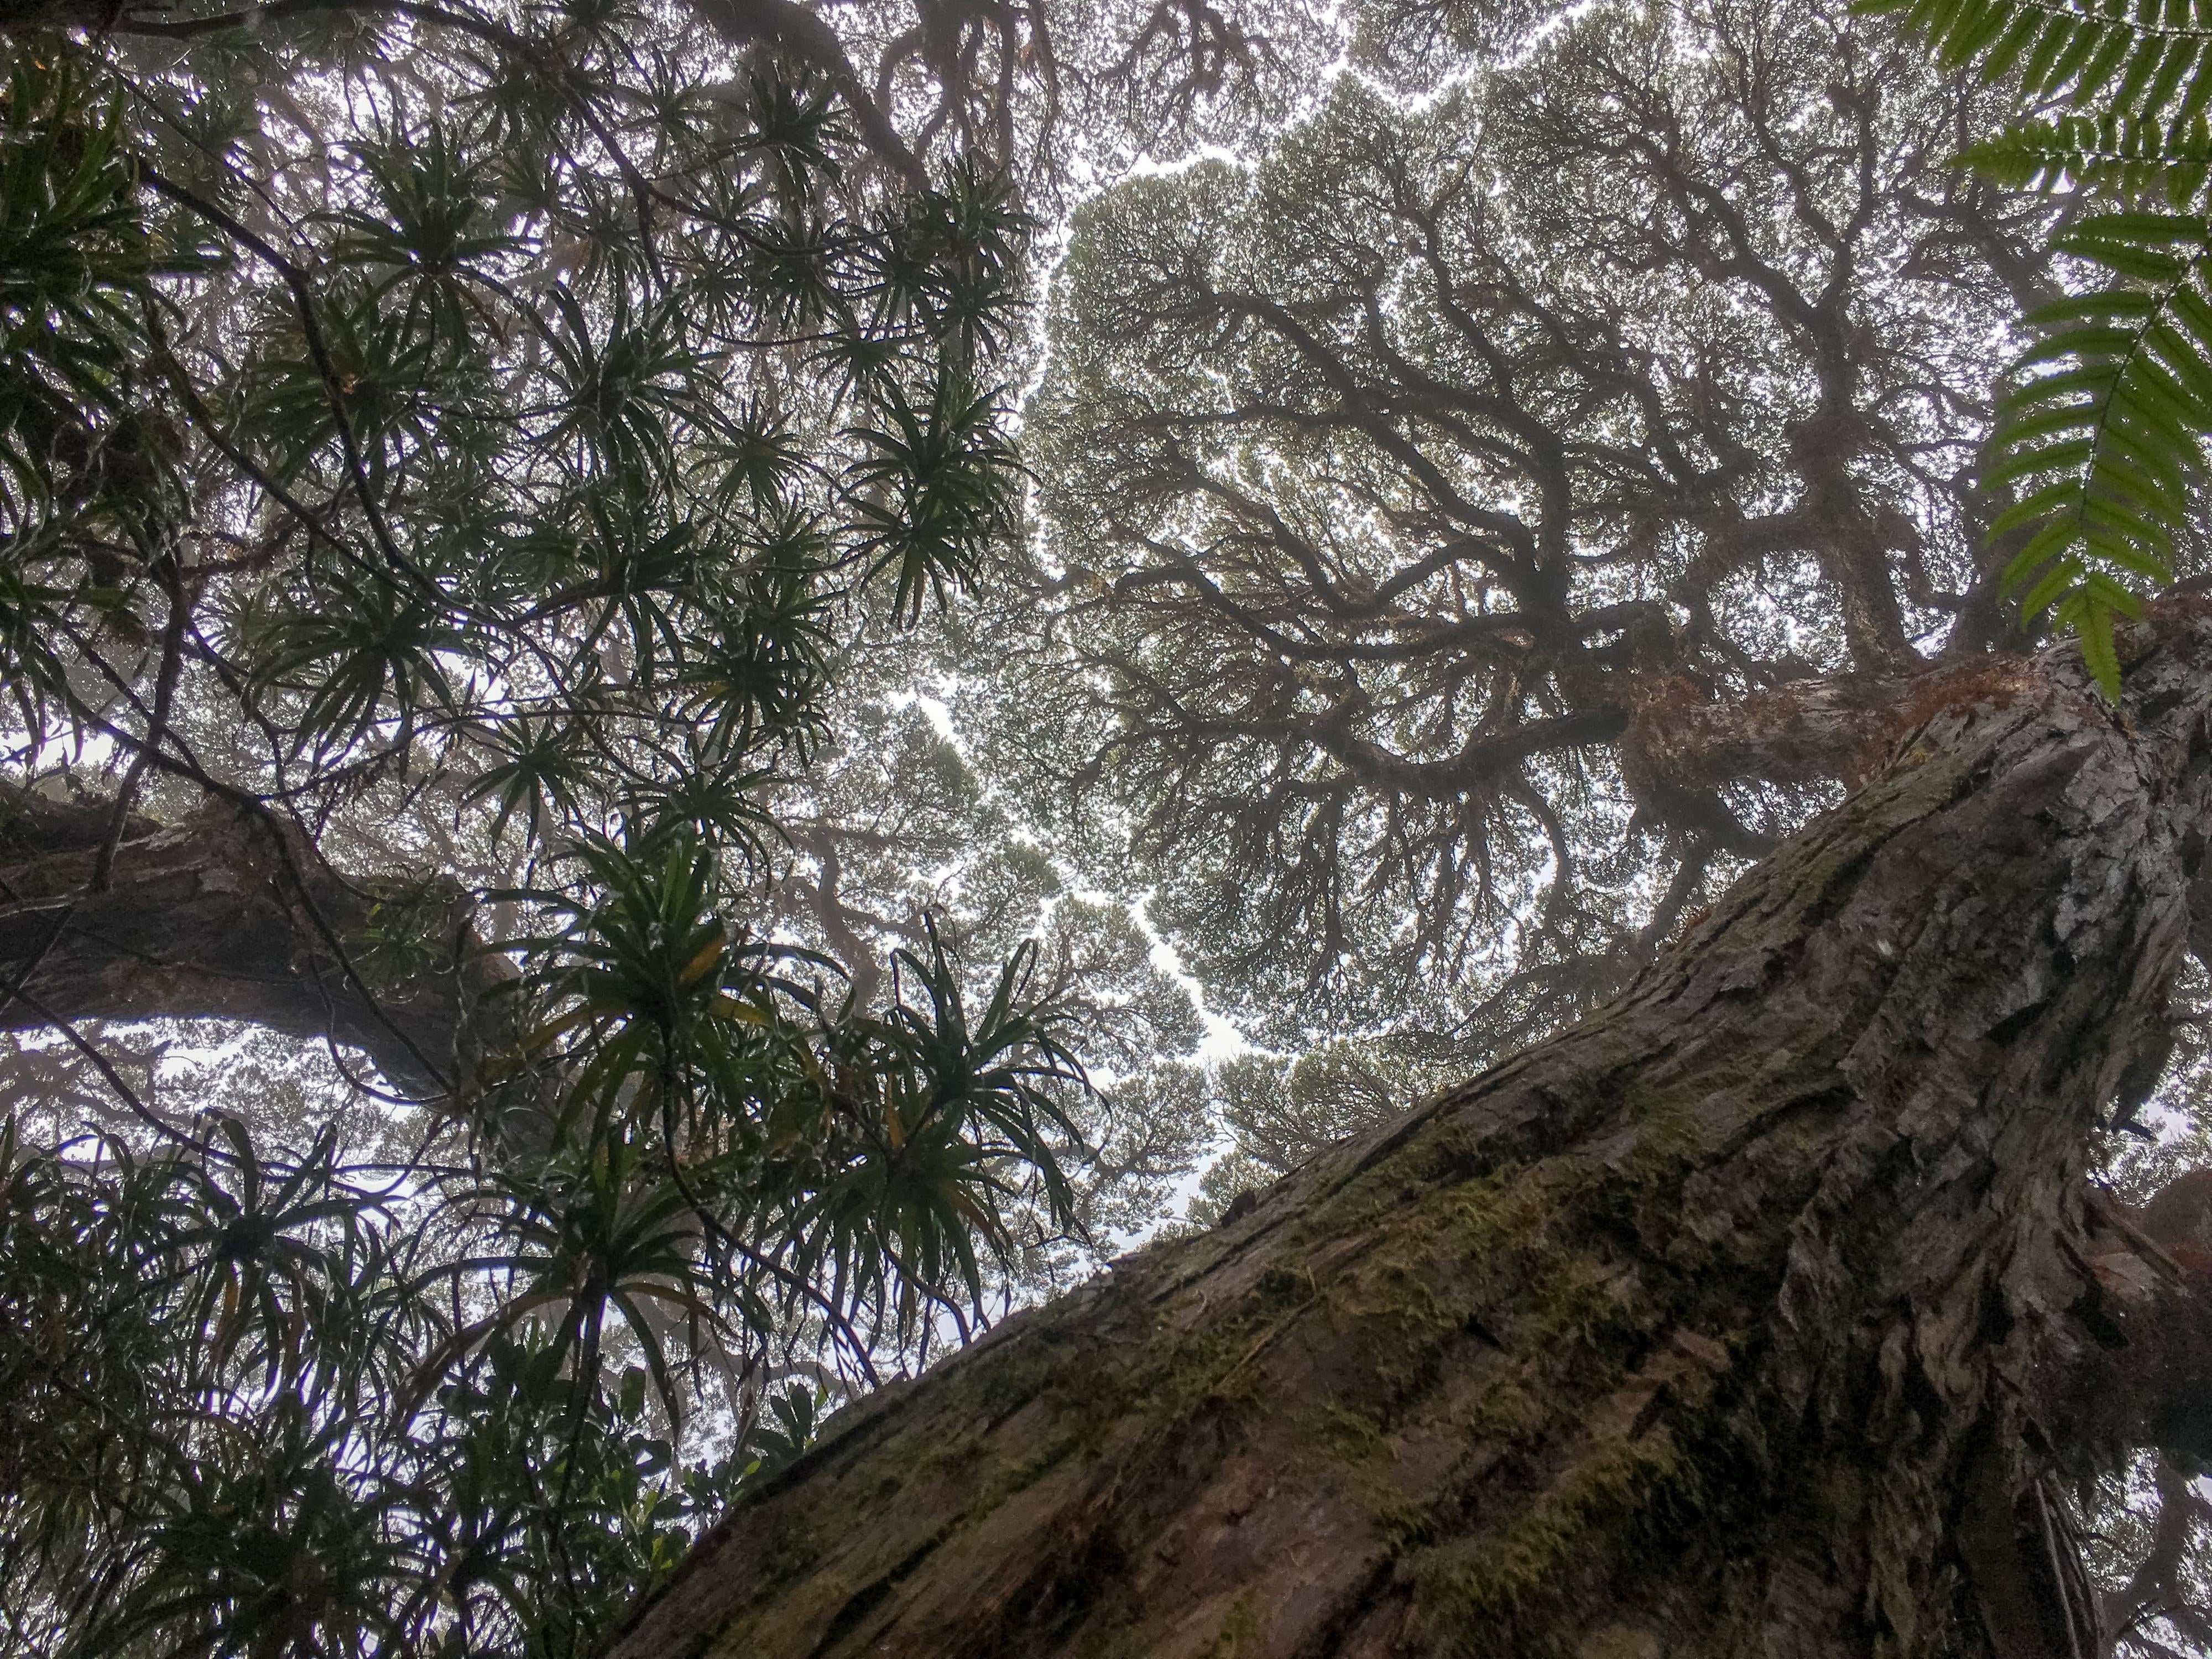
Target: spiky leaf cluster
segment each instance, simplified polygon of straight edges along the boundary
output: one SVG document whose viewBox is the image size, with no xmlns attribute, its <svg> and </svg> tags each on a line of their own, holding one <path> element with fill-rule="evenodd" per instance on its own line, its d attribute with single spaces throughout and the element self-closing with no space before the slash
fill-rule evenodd
<svg viewBox="0 0 2212 1659">
<path fill-rule="evenodd" d="M 994 374 L 1018 334 L 1027 219 L 990 167 L 956 157 L 927 177 L 826 52 L 737 51 L 679 9 L 582 3 L 120 16 L 92 31 L 0 27 L 0 654 L 9 780 L 107 791 L 116 817 L 217 799 L 257 829 L 280 882 L 342 867 L 368 920 L 341 934 L 299 896 L 300 924 L 350 994 L 398 1006 L 441 973 L 476 988 L 453 1052 L 415 1052 L 391 1126 L 416 1142 L 403 1163 L 372 1170 L 307 1125 L 251 1134 L 150 1098 L 86 1031 L 48 1022 L 131 1110 L 131 1128 L 96 1144 L 8 1151 L 0 1269 L 28 1328 L 64 1333 L 23 1359 L 0 1592 L 26 1642 L 65 1652 L 583 1652 L 741 1474 L 770 1402 L 793 1451 L 830 1383 L 853 1388 L 979 1321 L 1000 1265 L 1069 1220 L 1083 1084 L 1028 947 L 965 965 L 923 928 L 881 984 L 778 932 L 761 888 L 785 834 L 776 807 L 827 744 L 834 669 L 864 629 L 907 623 L 975 583 L 1020 487 Z M 34 959 L 6 986 L 11 1027 L 38 1009 Z"/>
<path fill-rule="evenodd" d="M 604 1215 L 606 1184 L 536 1194 L 537 1206 L 488 1226 L 429 1185 L 414 1192 L 349 1178 L 329 1136 L 295 1158 L 264 1158 L 236 1121 L 146 1152 L 97 1137 L 40 1152 L 0 1130 L 0 1308 L 19 1336 L 0 1358 L 10 1410 L 0 1428 L 0 1564 L 9 1650 L 52 1654 L 567 1651 L 621 1612 L 635 1586 L 665 1577 L 695 1522 L 757 1457 L 746 1443 L 715 1468 L 678 1471 L 668 1417 L 647 1409 L 656 1370 L 575 1364 L 603 1336 L 602 1317 L 648 1293 L 678 1304 L 671 1322 L 714 1313 L 667 1238 L 666 1206 Z M 590 1265 L 559 1288 L 556 1318 L 534 1326 L 513 1315 L 529 1296 L 501 1301 L 493 1274 L 501 1265 L 537 1282 Z"/>
</svg>

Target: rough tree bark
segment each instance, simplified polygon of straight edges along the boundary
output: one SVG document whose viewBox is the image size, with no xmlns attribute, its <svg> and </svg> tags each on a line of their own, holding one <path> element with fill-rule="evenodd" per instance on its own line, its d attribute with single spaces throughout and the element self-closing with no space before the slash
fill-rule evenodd
<svg viewBox="0 0 2212 1659">
<path fill-rule="evenodd" d="M 1617 999 L 1566 1032 L 1291 1176 L 1219 1230 L 1146 1249 L 1073 1297 L 1010 1320 L 934 1373 L 863 1401 L 810 1455 L 747 1495 L 614 1647 L 617 1659 L 1291 1656 L 2063 1656 L 2092 1651 L 2093 1617 L 2048 1480 L 2136 1445 L 2212 1453 L 2212 1295 L 2096 1195 L 2086 1177 L 2097 1128 L 2154 1077 L 2211 785 L 2212 612 L 2174 603 L 2135 638 L 2124 710 L 2106 707 L 2064 659 L 1989 660 L 1954 675 L 1859 793 L 1776 850 Z"/>
<path fill-rule="evenodd" d="M 305 836 L 267 812 L 213 798 L 174 824 L 131 813 L 118 826 L 112 800 L 53 801 L 19 789 L 0 793 L 0 1029 L 33 1029 L 61 1020 L 216 1017 L 252 1021 L 295 1036 L 330 1039 L 365 1050 L 392 1086 L 419 1100 L 443 1096 L 465 1063 L 469 1018 L 485 991 L 510 969 L 502 959 L 476 951 L 458 908 L 436 944 L 436 958 L 400 979 L 368 975 L 356 955 L 378 896 L 332 869 Z M 112 835 L 115 850 L 105 886 L 94 881 L 100 850 Z"/>
</svg>

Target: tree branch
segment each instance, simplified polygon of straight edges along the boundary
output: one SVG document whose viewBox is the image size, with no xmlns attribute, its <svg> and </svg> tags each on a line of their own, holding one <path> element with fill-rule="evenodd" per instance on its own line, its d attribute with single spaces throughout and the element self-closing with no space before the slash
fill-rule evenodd
<svg viewBox="0 0 2212 1659">
<path fill-rule="evenodd" d="M 305 838 L 291 831 L 288 858 L 268 844 L 273 826 L 234 805 L 212 799 L 174 825 L 130 812 L 116 838 L 107 886 L 92 890 L 89 882 L 114 818 L 114 801 L 52 802 L 21 789 L 0 789 L 0 876 L 12 898 L 0 908 L 0 981 L 23 977 L 36 1002 L 19 996 L 0 1011 L 0 1029 L 32 1029 L 60 1020 L 217 1018 L 246 1020 L 301 1037 L 322 1037 L 364 1049 L 396 1089 L 419 1099 L 448 1092 L 434 1069 L 456 1070 L 469 1047 L 471 1016 L 483 995 L 514 971 L 501 958 L 477 951 L 457 915 L 441 915 L 438 963 L 371 997 L 344 972 L 307 906 L 342 935 L 367 923 L 374 902 L 330 867 Z"/>
</svg>

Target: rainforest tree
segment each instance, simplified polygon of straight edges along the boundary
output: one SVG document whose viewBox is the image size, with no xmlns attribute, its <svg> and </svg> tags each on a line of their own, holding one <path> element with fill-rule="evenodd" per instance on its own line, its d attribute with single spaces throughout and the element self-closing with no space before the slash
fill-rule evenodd
<svg viewBox="0 0 2212 1659">
<path fill-rule="evenodd" d="M 1617 996 L 1559 1036 L 1315 1158 L 1211 1231 L 1153 1247 L 1081 1293 L 1012 1321 L 922 1380 L 875 1395 L 803 1460 L 747 1492 L 615 1653 L 1268 1655 L 2067 1654 L 2106 1644 L 2065 1503 L 2067 1481 L 2148 1446 L 2191 1468 L 2206 1454 L 2208 1206 L 2188 1188 L 2130 1216 L 2086 1181 L 2100 1131 L 2138 1104 L 2167 1046 L 2165 999 L 2188 938 L 2206 803 L 2212 628 L 2201 604 L 2176 602 L 2118 635 L 2126 670 L 2121 708 L 2108 704 L 2074 649 L 1953 665 L 1931 675 L 1932 707 L 1888 710 L 1893 758 L 1847 800 L 1786 839 Z"/>
<path fill-rule="evenodd" d="M 1123 186 L 1083 210 L 1058 293 L 1052 370 L 1031 417 L 1048 522 L 1019 696 L 999 696 L 1006 771 L 1060 820 L 1082 818 L 1097 781 L 1126 802 L 1157 913 L 1211 990 L 1293 1048 L 1326 998 L 1336 1019 L 1455 1031 L 1480 1054 L 1524 1042 L 1650 958 L 1658 941 L 1836 783 L 1863 771 L 1850 722 L 1930 668 L 2016 638 L 1984 535 L 1998 509 L 1973 471 L 2010 319 L 2055 288 L 2043 244 L 2051 210 L 1949 165 L 1999 105 L 1936 72 L 1918 45 L 1818 4 L 1595 9 L 1510 65 L 1475 70 L 1419 110 L 1348 78 L 1254 169 L 1214 165 Z"/>
<path fill-rule="evenodd" d="M 2182 957 L 2201 840 L 2203 618 L 2179 603 L 2102 651 L 2084 611 L 2049 605 L 2104 568 L 2045 476 L 1982 463 L 2018 316 L 2065 293 L 2049 238 L 2080 204 L 2021 196 L 1952 163 L 2002 118 L 2008 96 L 1942 74 L 1917 41 L 1820 5 L 1583 9 L 1498 52 L 1492 15 L 1403 14 L 1373 23 L 1365 68 L 1254 166 L 1215 163 L 1122 185 L 1079 213 L 1030 432 L 1047 523 L 1022 597 L 992 596 L 1024 653 L 967 701 L 1010 781 L 1108 877 L 1144 887 L 1200 977 L 1285 1049 L 1349 1023 L 1366 1034 L 1277 1078 L 1240 1062 L 1222 1083 L 1248 1164 L 1288 1178 L 1213 1212 L 1218 1231 L 1158 1248 L 880 1405 L 745 1502 L 619 1651 L 2079 1653 L 2185 1641 L 2203 1263 L 2186 1182 L 2136 1213 L 2091 1185 L 2191 1022 Z M 2072 1492 L 2148 1449 L 2162 1455 L 2159 1535 L 2099 1601 Z M 1388 90 L 1407 29 L 1468 51 L 1441 95 L 1410 102 Z M 1513 1053 L 1493 1071 L 1414 1104 L 1387 1079 Z M 1302 1127 L 1364 1099 L 1378 1127 L 1318 1154 Z M 2170 526 L 2160 562 L 2198 568 L 2188 523 Z M 2080 627 L 2083 643 L 2033 653 L 2051 620 Z"/>
<path fill-rule="evenodd" d="M 696 6 L 8 10 L 0 611 L 10 713 L 0 988 L 17 1047 L 0 1211 L 5 1555 L 11 1638 L 38 1650 L 541 1652 L 792 1652 L 2076 1653 L 2181 1633 L 2207 1363 L 2205 1211 L 2185 1181 L 2136 1209 L 2092 1181 L 2191 1037 L 2212 625 L 2186 596 L 2142 617 L 2094 581 L 2195 571 L 2186 470 L 2130 473 L 2141 404 L 2106 396 L 2081 484 L 2032 387 L 2012 400 L 2014 470 L 1978 463 L 2021 315 L 2077 280 L 2049 238 L 2080 206 L 1952 166 L 2008 108 L 1888 25 L 1804 0 L 1359 11 Z M 1078 211 L 1019 459 L 1009 386 L 1028 369 L 1024 245 L 1083 170 L 1158 137 L 1221 136 L 1343 52 L 1357 70 L 1243 160 L 1144 173 Z M 1200 1194 L 1210 1231 L 1158 1246 L 1039 1312 L 1003 1316 L 1143 1210 L 1198 1151 L 1211 1103 L 1237 1142 Z M 1154 965 L 1129 902 L 1143 891 L 1188 964 L 1275 1049 L 1200 1075 L 1189 998 Z M 2079 1493 L 2149 1454 L 2155 1535 L 2087 1537 Z M 2110 556 L 2106 474 L 2165 514 L 2152 569 Z M 276 1038 L 321 1045 L 328 1088 L 268 1060 Z"/>
</svg>

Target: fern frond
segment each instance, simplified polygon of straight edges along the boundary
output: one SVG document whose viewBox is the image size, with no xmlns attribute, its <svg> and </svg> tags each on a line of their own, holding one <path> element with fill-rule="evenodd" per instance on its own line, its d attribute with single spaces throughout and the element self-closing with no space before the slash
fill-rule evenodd
<svg viewBox="0 0 2212 1659">
<path fill-rule="evenodd" d="M 2171 581 L 2173 544 L 2205 464 L 2204 437 L 2212 422 L 2212 222 L 2191 214 L 2110 213 L 2081 222 L 2058 246 L 2095 264 L 2119 280 L 2045 307 L 2029 320 L 2041 337 L 2020 362 L 2032 372 L 2002 402 L 1983 462 L 1984 485 L 2014 489 L 2016 502 L 1991 526 L 1992 538 L 2027 532 L 2027 538 L 2001 577 L 2004 592 L 2020 595 L 2025 617 L 2052 611 L 2055 622 L 2078 633 L 2086 663 L 2109 695 L 2117 696 L 2118 671 L 2112 633 L 2117 616 L 2140 614 L 2143 588 Z"/>
<path fill-rule="evenodd" d="M 2201 115 L 2185 124 L 2131 118 L 2110 112 L 2023 122 L 1961 152 L 1954 160 L 1996 184 L 2012 189 L 2090 190 L 2133 200 L 2160 194 L 2176 209 L 2200 198 L 2212 175 L 2212 123 Z"/>
<path fill-rule="evenodd" d="M 1975 66 L 1988 81 L 2016 75 L 2022 94 L 2031 103 L 2058 99 L 2078 109 L 2095 104 L 2106 114 L 2185 130 L 2204 115 L 2212 101 L 2212 0 L 1860 0 L 1860 11 L 1897 14 L 1930 40 L 1942 61 L 1953 69 Z"/>
<path fill-rule="evenodd" d="M 1958 158 L 2001 185 L 2072 191 L 2135 204 L 2162 196 L 2174 212 L 2111 211 L 2081 222 L 2057 246 L 2116 279 L 2045 308 L 2029 320 L 2040 337 L 2014 367 L 2029 374 L 2001 404 L 1982 466 L 1986 485 L 2014 489 L 2019 499 L 1992 526 L 1991 538 L 2027 533 L 2001 580 L 2030 619 L 2046 611 L 2077 634 L 2087 667 L 2109 696 L 2118 695 L 2114 618 L 2141 611 L 2142 589 L 2170 581 L 2175 533 L 2186 519 L 2212 422 L 2212 216 L 2182 210 L 2204 199 L 2212 164 L 2212 0 L 1859 0 L 1859 10 L 1898 14 L 1929 39 L 1943 62 L 1996 81 L 2013 76 L 2028 101 L 2070 105 L 2074 112 L 2020 123 Z"/>
</svg>

